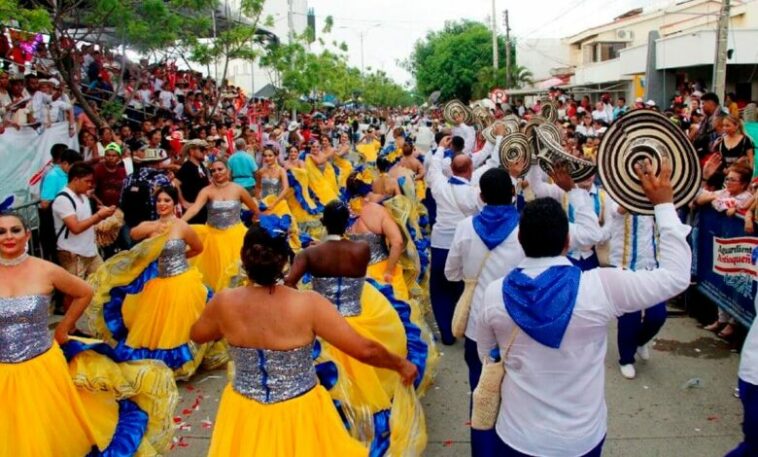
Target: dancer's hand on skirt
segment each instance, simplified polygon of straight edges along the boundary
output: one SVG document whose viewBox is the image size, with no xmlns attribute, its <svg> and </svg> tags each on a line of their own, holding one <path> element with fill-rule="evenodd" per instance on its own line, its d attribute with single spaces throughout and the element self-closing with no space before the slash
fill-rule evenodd
<svg viewBox="0 0 758 457">
<path fill-rule="evenodd" d="M 401 368 L 399 371 L 401 377 L 404 385 L 408 386 L 412 384 L 416 379 L 418 375 L 418 368 L 412 363 L 405 359 Z"/>
</svg>

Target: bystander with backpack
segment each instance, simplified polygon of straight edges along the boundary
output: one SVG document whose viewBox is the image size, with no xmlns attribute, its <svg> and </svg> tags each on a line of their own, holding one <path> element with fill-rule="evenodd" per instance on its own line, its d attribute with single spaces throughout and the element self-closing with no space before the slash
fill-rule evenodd
<svg viewBox="0 0 758 457">
<path fill-rule="evenodd" d="M 65 145 L 55 144 L 51 151 L 53 166 L 45 175 L 42 180 L 40 196 L 40 207 L 39 211 L 40 221 L 40 242 L 44 258 L 57 263 L 57 246 L 51 206 L 55 198 L 66 186 L 68 182 L 67 173 L 73 164 L 82 160 L 81 154 Z"/>
<path fill-rule="evenodd" d="M 114 214 L 116 206 L 102 207 L 95 211 L 88 195 L 94 185 L 94 169 L 89 165 L 79 161 L 70 167 L 68 174 L 68 184 L 54 199 L 52 205 L 53 218 L 56 235 L 58 261 L 62 267 L 72 274 L 84 279 L 95 271 L 101 265 L 102 260 L 98 253 L 94 226 L 98 223 Z"/>
</svg>

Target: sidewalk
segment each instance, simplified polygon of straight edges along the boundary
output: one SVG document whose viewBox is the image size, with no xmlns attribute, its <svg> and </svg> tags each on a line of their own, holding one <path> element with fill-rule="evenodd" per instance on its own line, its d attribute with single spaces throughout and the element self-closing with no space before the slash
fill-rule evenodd
<svg viewBox="0 0 758 457">
<path fill-rule="evenodd" d="M 712 334 L 697 328 L 695 320 L 685 317 L 672 317 L 667 322 L 651 350 L 651 361 L 637 363 L 637 378 L 631 381 L 622 378 L 618 370 L 615 328 L 611 328 L 606 361 L 606 394 L 609 411 L 609 428 L 604 457 L 648 457 L 686 455 L 690 457 L 721 457 L 741 440 L 742 411 L 740 401 L 733 396 L 739 357 Z M 462 342 L 452 347 L 440 347 L 443 354 L 436 383 L 423 400 L 426 413 L 429 441 L 425 457 L 464 457 L 470 454 L 469 432 L 466 426 L 469 397 Z M 224 371 L 199 373 L 190 383 L 180 383 L 182 401 L 175 415 L 187 424 L 177 431 L 177 447 L 168 455 L 183 457 L 206 456 L 212 424 L 201 422 L 207 419 L 213 422 L 221 391 L 226 381 Z M 682 388 L 692 378 L 700 378 L 700 387 Z"/>
</svg>

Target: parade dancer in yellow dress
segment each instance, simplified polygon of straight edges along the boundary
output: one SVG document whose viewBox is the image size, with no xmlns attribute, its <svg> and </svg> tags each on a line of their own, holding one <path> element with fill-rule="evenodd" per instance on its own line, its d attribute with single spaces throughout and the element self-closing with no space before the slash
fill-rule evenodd
<svg viewBox="0 0 758 457">
<path fill-rule="evenodd" d="M 293 219 L 293 214 L 287 201 L 287 197 L 291 192 L 285 168 L 279 165 L 277 155 L 273 148 L 267 146 L 262 153 L 263 166 L 256 174 L 256 197 L 262 204 L 265 208 L 266 213 L 275 215 L 279 217 L 288 216 Z M 290 244 L 296 252 L 300 251 L 301 245 L 299 237 L 299 230 L 297 225 L 293 224 L 291 228 L 289 236 Z"/>
<path fill-rule="evenodd" d="M 205 225 L 191 225 L 199 235 L 204 247 L 203 252 L 194 259 L 192 263 L 202 273 L 204 282 L 214 291 L 218 291 L 222 287 L 226 269 L 229 265 L 237 262 L 246 229 L 240 218 L 242 203 L 257 216 L 259 213 L 258 204 L 244 188 L 230 181 L 228 166 L 222 160 L 215 160 L 210 167 L 212 184 L 202 189 L 194 203 L 181 218 L 186 221 L 195 216 L 203 206 L 207 205 L 208 217 Z"/>
<path fill-rule="evenodd" d="M 68 335 L 92 297 L 92 290 L 85 282 L 53 264 L 26 254 L 25 249 L 32 233 L 17 214 L 0 214 L 0 274 L 4 280 L 0 284 L 0 396 L 3 406 L 0 411 L 0 457 L 82 457 L 91 455 L 150 456 L 166 452 L 173 433 L 172 413 L 179 398 L 171 371 L 161 362 L 153 361 L 119 364 L 103 343 L 70 339 Z M 48 330 L 48 311 L 53 290 L 59 290 L 73 299 L 68 310 L 52 338 Z"/>
<path fill-rule="evenodd" d="M 203 246 L 198 236 L 188 224 L 174 216 L 179 194 L 175 188 L 169 186 L 159 189 L 156 195 L 156 210 L 160 220 L 144 222 L 131 230 L 131 239 L 146 240 L 131 250 L 120 253 L 107 261 L 90 279 L 96 290 L 95 297 L 87 312 L 93 332 L 109 341 L 120 358 L 126 360 L 158 359 L 174 370 L 177 379 L 187 379 L 195 372 L 208 353 L 208 345 L 196 346 L 189 338 L 189 330 L 201 313 L 211 295 L 210 291 L 203 283 L 202 276 L 197 269 L 189 267 L 188 260 L 202 252 Z M 215 351 L 205 364 L 214 367 L 226 362 L 226 356 Z"/>
<path fill-rule="evenodd" d="M 252 285 L 222 291 L 213 298 L 192 330 L 191 336 L 198 344 L 223 338 L 229 342 L 231 355 L 235 364 L 234 376 L 223 393 L 210 446 L 209 456 L 276 457 L 368 456 L 368 450 L 348 434 L 328 393 L 318 382 L 312 358 L 315 341 L 317 336 L 365 363 L 396 371 L 406 384 L 417 377 L 417 368 L 405 359 L 391 353 L 382 345 L 357 334 L 330 303 L 314 292 L 301 292 L 278 284 L 291 254 L 285 231 L 272 228 L 271 233 L 256 223 L 246 234 L 242 255 L 244 266 Z"/>
<path fill-rule="evenodd" d="M 286 283 L 293 286 L 307 273 L 311 275 L 313 290 L 330 300 L 354 330 L 365 337 L 385 344 L 389 350 L 402 355 L 417 366 L 421 372 L 416 384 L 423 378 L 429 348 L 421 338 L 421 330 L 410 321 L 410 304 L 395 298 L 390 287 L 366 278 L 366 268 L 370 259 L 369 248 L 364 244 L 342 239 L 350 215 L 345 203 L 335 200 L 325 207 L 323 222 L 328 232 L 327 238 L 318 245 L 307 248 L 296 257 Z M 338 366 L 337 387 L 329 391 L 341 405 L 353 435 L 371 445 L 371 456 L 397 455 L 397 449 L 412 449 L 417 456 L 423 449 L 426 439 L 421 408 L 417 402 L 409 401 L 408 390 L 403 391 L 396 373 L 369 366 L 325 342 L 323 350 L 327 358 Z"/>
</svg>

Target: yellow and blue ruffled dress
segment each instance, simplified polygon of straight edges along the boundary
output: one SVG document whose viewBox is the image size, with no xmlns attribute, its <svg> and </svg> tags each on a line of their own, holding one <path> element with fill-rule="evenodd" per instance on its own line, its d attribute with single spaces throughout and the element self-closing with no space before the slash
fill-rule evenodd
<svg viewBox="0 0 758 457">
<path fill-rule="evenodd" d="M 192 259 L 190 263 L 198 269 L 202 275 L 204 281 L 215 293 L 223 288 L 223 281 L 227 267 L 239 260 L 246 230 L 240 219 L 241 211 L 241 202 L 236 200 L 220 200 L 218 201 L 209 201 L 207 205 L 208 215 L 206 225 L 191 225 L 201 239 L 204 248 L 201 254 Z"/>
<path fill-rule="evenodd" d="M 402 385 L 399 375 L 393 371 L 374 367 L 361 362 L 323 341 L 317 348 L 316 356 L 318 364 L 317 368 L 324 384 L 337 402 L 353 436 L 370 445 L 371 456 L 420 455 L 426 444 L 426 433 L 423 411 L 412 390 Z M 356 332 L 367 338 L 383 344 L 389 351 L 405 357 L 417 366 L 419 371 L 418 385 L 424 377 L 427 364 L 428 347 L 421 337 L 420 329 L 412 322 L 410 306 L 405 302 L 395 298 L 390 287 L 367 278 L 331 277 L 312 277 L 313 289 L 332 302 Z M 334 364 L 337 368 L 328 376 L 330 364 Z"/>
<path fill-rule="evenodd" d="M 318 382 L 313 362 L 314 347 L 313 343 L 286 351 L 230 346 L 229 351 L 234 364 L 234 376 L 223 392 L 210 445 L 209 457 L 289 457 L 293 456 L 306 457 L 336 456 L 343 457 L 366 457 L 369 450 L 348 434 L 328 393 Z"/>
<path fill-rule="evenodd" d="M 191 341 L 189 336 L 191 327 L 201 314 L 212 293 L 203 283 L 202 277 L 198 270 L 189 266 L 186 255 L 186 243 L 181 239 L 168 239 L 165 235 L 144 241 L 130 250 L 118 254 L 104 263 L 90 279 L 95 289 L 95 297 L 87 312 L 90 328 L 94 333 L 109 342 L 120 359 L 125 360 L 159 359 L 173 370 L 178 379 L 188 379 L 202 363 L 211 369 L 222 365 L 228 360 L 221 347 L 206 344 L 198 345 Z"/>
<path fill-rule="evenodd" d="M 0 298 L 0 399 L 3 405 L 0 411 L 0 457 L 81 457 L 93 455 L 152 456 L 167 452 L 173 435 L 173 411 L 178 401 L 178 391 L 171 371 L 159 361 L 147 361 L 122 363 L 108 346 L 98 341 L 71 340 L 61 347 L 51 339 L 48 328 L 49 295 L 31 295 L 18 297 Z"/>
</svg>

